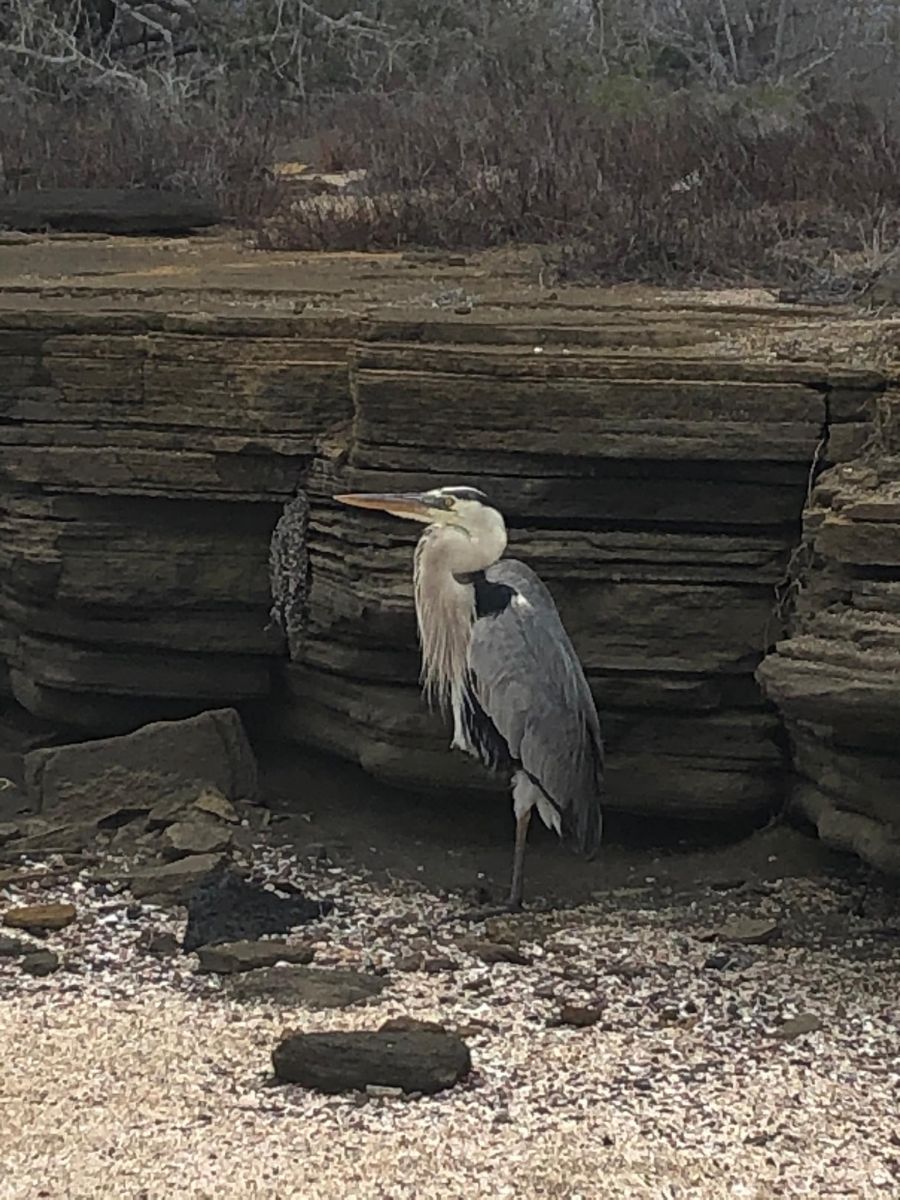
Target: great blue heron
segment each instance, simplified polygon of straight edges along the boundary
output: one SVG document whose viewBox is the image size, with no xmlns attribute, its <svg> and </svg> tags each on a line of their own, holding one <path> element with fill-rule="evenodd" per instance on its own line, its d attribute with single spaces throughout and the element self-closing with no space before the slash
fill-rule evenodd
<svg viewBox="0 0 900 1200">
<path fill-rule="evenodd" d="M 491 768 L 511 774 L 516 830 L 509 907 L 521 908 L 525 844 L 532 810 L 536 808 L 544 823 L 587 857 L 599 849 L 602 827 L 603 747 L 598 716 L 583 670 L 546 586 L 527 565 L 502 557 L 508 543 L 504 518 L 476 488 L 455 486 L 408 494 L 345 494 L 334 497 L 341 503 L 384 512 L 427 524 L 414 554 L 414 594 L 422 656 L 422 678 L 427 696 L 453 715 L 453 746 L 465 750 Z"/>
</svg>

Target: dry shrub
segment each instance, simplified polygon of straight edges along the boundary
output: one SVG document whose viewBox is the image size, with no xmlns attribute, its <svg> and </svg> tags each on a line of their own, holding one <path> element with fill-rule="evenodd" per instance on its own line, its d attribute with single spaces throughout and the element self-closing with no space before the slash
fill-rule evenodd
<svg viewBox="0 0 900 1200">
<path fill-rule="evenodd" d="M 259 107 L 228 107 L 215 103 L 186 103 L 180 97 L 119 95 L 114 102 L 61 104 L 50 100 L 0 106 L 0 162 L 9 187 L 145 187 L 196 192 L 216 201 L 228 217 L 242 225 L 253 225 L 269 212 L 277 194 L 270 173 L 280 121 L 276 110 Z"/>
<path fill-rule="evenodd" d="M 853 104 L 792 113 L 774 120 L 739 99 L 645 90 L 627 105 L 611 104 L 557 87 L 528 95 L 480 90 L 354 98 L 328 115 L 338 143 L 332 148 L 343 162 L 369 169 L 365 195 L 312 201 L 285 200 L 278 214 L 259 228 L 260 245 L 281 248 L 386 249 L 406 245 L 480 248 L 520 242 L 564 247 L 555 257 L 562 276 L 619 279 L 789 279 L 806 245 L 811 255 L 840 248 L 848 252 L 866 250 L 886 212 L 900 212 L 900 140 L 863 108 Z"/>
</svg>

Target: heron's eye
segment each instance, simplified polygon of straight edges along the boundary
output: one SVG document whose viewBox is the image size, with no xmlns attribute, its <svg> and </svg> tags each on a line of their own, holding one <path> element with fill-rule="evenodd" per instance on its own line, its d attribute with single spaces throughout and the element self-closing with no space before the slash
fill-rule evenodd
<svg viewBox="0 0 900 1200">
<path fill-rule="evenodd" d="M 433 493 L 429 498 L 432 507 L 449 511 L 453 509 L 455 505 L 455 499 L 452 495 L 439 493 Z"/>
</svg>

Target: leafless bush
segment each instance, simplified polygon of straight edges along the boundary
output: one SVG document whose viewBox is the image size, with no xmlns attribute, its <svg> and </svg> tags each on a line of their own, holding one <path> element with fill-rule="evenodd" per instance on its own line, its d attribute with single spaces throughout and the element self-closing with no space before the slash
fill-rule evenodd
<svg viewBox="0 0 900 1200">
<path fill-rule="evenodd" d="M 520 241 L 561 247 L 555 262 L 561 277 L 651 278 L 756 277 L 785 281 L 825 249 L 863 250 L 878 228 L 885 239 L 885 212 L 900 212 L 900 141 L 864 108 L 851 105 L 793 115 L 789 121 L 756 120 L 747 96 L 713 103 L 706 94 L 648 89 L 619 107 L 580 97 L 564 86 L 519 98 L 487 94 L 392 97 L 346 104 L 333 118 L 343 135 L 342 157 L 369 167 L 367 195 L 322 201 L 297 201 L 261 227 L 262 245 L 283 247 L 390 248 L 406 244 L 482 247 Z"/>
<path fill-rule="evenodd" d="M 236 220 L 256 225 L 260 246 L 391 247 L 406 244 L 485 246 L 523 240 L 564 247 L 553 255 L 563 277 L 587 273 L 618 277 L 789 276 L 818 255 L 856 250 L 894 238 L 898 200 L 896 80 L 900 27 L 894 0 L 92 0 L 0 0 L 0 186 L 104 183 L 198 188 L 216 197 Z M 331 166 L 367 168 L 367 194 L 302 201 L 272 180 L 268 167 L 307 134 L 326 129 Z"/>
</svg>

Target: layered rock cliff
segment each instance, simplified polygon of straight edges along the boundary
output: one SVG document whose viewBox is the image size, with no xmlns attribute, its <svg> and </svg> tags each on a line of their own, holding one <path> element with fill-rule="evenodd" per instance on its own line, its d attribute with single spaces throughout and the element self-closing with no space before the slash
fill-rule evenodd
<svg viewBox="0 0 900 1200">
<path fill-rule="evenodd" d="M 511 554 L 531 562 L 552 588 L 598 699 L 609 747 L 610 804 L 635 811 L 727 820 L 774 808 L 783 788 L 784 761 L 777 718 L 754 682 L 754 670 L 778 630 L 775 596 L 796 540 L 810 473 L 828 423 L 828 397 L 839 389 L 866 397 L 878 378 L 854 372 L 831 375 L 794 366 L 715 361 L 683 354 L 624 354 L 588 348 L 476 345 L 437 342 L 428 345 L 384 339 L 355 344 L 350 355 L 354 419 L 346 439 L 314 463 L 309 479 L 311 580 L 307 637 L 298 660 L 286 669 L 286 693 L 277 710 L 283 732 L 356 758 L 372 773 L 422 789 L 483 780 L 465 758 L 447 754 L 445 725 L 425 712 L 419 699 L 410 574 L 414 527 L 336 507 L 329 498 L 337 491 L 408 489 L 461 480 L 479 485 L 508 517 Z"/>
<path fill-rule="evenodd" d="M 758 673 L 766 694 L 776 703 L 789 731 L 795 773 L 789 795 L 792 805 L 816 825 L 822 837 L 837 848 L 854 851 L 879 869 L 900 873 L 900 519 L 900 396 L 891 391 L 878 399 L 869 442 L 858 459 L 825 472 L 811 494 L 785 598 L 791 610 L 790 633 L 763 662 Z"/>
<path fill-rule="evenodd" d="M 852 568 L 856 600 L 833 611 L 834 572 L 813 571 L 803 603 L 824 590 L 814 633 L 799 624 L 784 596 L 798 571 L 801 518 L 812 481 L 826 466 L 807 517 L 806 533 L 870 432 L 885 379 L 874 371 L 817 365 L 737 346 L 733 337 L 775 321 L 771 314 L 610 310 L 538 323 L 529 316 L 366 315 L 202 314 L 164 310 L 81 313 L 36 303 L 22 311 L 0 310 L 0 640 L 6 725 L 43 720 L 34 741 L 59 728 L 89 736 L 124 731 L 151 719 L 223 704 L 242 704 L 267 733 L 349 756 L 382 779 L 423 790 L 496 786 L 472 762 L 447 750 L 447 728 L 421 702 L 410 576 L 415 527 L 333 505 L 334 491 L 396 489 L 465 481 L 481 487 L 508 517 L 511 553 L 533 564 L 553 591 L 595 691 L 608 738 L 611 805 L 634 812 L 738 821 L 775 809 L 786 792 L 790 762 L 778 705 L 786 712 L 799 766 L 810 786 L 822 787 L 811 760 L 833 742 L 807 737 L 808 719 L 790 698 L 789 668 L 849 620 L 858 622 L 841 644 L 888 635 L 894 582 L 876 554 L 870 578 Z M 309 569 L 302 638 L 289 650 L 269 621 L 268 541 L 284 506 L 300 489 Z M 844 554 L 861 554 L 884 521 L 843 511 L 834 526 L 856 521 L 865 537 Z M 868 765 L 888 779 L 891 746 L 865 744 Z M 832 545 L 837 527 L 813 552 L 847 565 Z"/>
<path fill-rule="evenodd" d="M 267 697 L 281 640 L 265 627 L 270 594 L 266 558 L 269 535 L 285 501 L 299 484 L 321 431 L 350 413 L 345 343 L 327 323 L 306 322 L 302 338 L 283 325 L 131 314 L 86 316 L 37 312 L 4 314 L 0 323 L 0 434 L 3 450 L 0 502 L 0 618 L 9 694 L 32 715 L 91 733 L 122 732 L 155 717 L 196 712 L 206 705 Z"/>
</svg>

